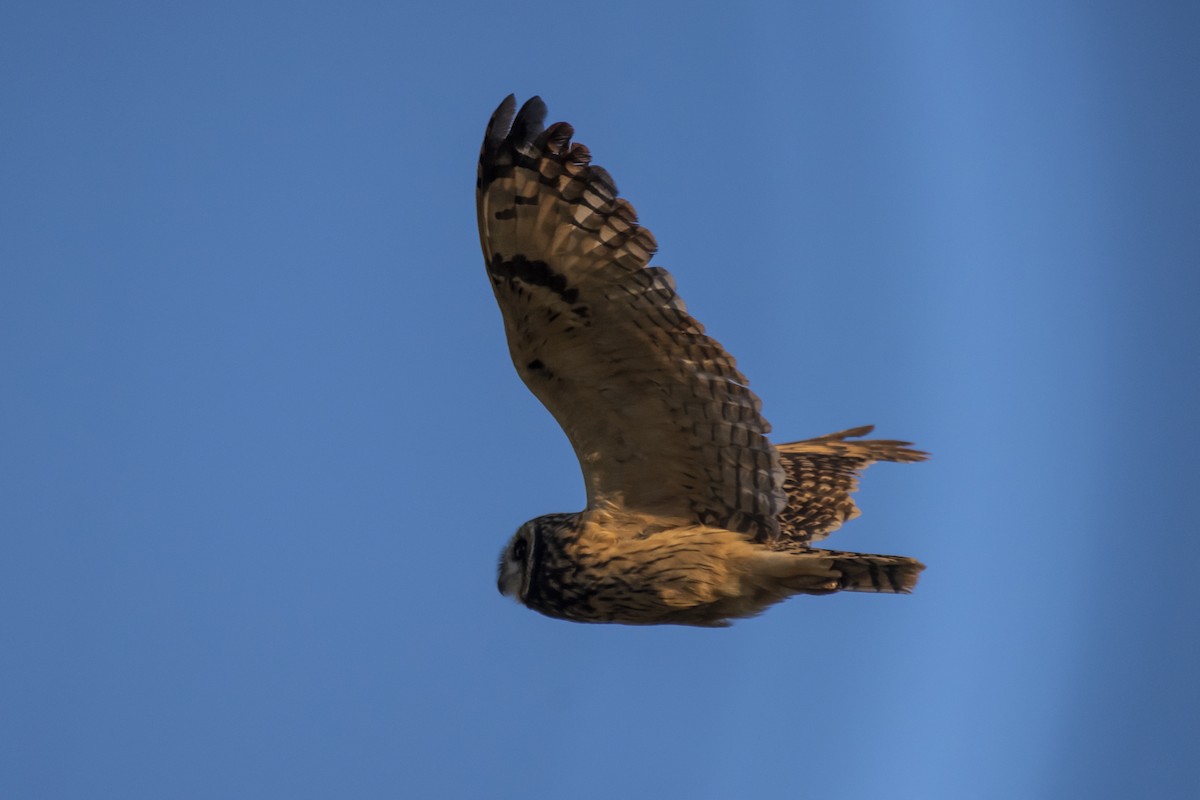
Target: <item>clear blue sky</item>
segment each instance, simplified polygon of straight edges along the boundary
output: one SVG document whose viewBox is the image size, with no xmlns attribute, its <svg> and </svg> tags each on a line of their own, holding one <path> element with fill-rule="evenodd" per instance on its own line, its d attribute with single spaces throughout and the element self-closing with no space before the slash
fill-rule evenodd
<svg viewBox="0 0 1200 800">
<path fill-rule="evenodd" d="M 0 16 L 0 796 L 7 798 L 651 798 L 684 797 L 1107 798 L 1200 796 L 1200 615 L 1195 497 L 1200 449 L 1200 201 L 1200 10 L 1194 3 L 1041 2 L 998 3 L 554 4 L 7 2 Z M 831 540 L 834 547 L 915 555 L 929 565 L 916 595 L 798 598 L 729 630 L 582 626 L 541 618 L 496 594 L 495 556 L 522 520 L 582 506 L 583 488 L 567 441 L 513 373 L 479 251 L 472 197 L 478 146 L 490 112 L 508 92 L 545 97 L 553 119 L 568 119 L 640 212 L 692 311 L 740 360 L 782 441 L 867 423 L 934 452 L 927 465 L 873 467 L 859 496 L 865 514 Z"/>
</svg>

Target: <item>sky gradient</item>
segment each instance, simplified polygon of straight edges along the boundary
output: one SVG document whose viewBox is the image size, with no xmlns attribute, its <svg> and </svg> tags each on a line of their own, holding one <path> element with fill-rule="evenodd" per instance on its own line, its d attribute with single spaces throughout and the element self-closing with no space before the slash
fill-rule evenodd
<svg viewBox="0 0 1200 800">
<path fill-rule="evenodd" d="M 1186 3 L 750 3 L 735 9 L 649 2 L 594 5 L 13 2 L 0 9 L 0 797 L 22 798 L 624 797 L 1177 798 L 1200 796 L 1200 602 L 1195 502 L 1200 446 L 1200 281 L 1200 7 Z M 582 506 L 583 486 L 567 440 L 513 372 L 479 252 L 474 215 L 475 160 L 487 117 L 507 93 L 543 96 L 553 119 L 568 119 L 650 228 L 691 312 L 738 358 L 781 442 L 869 423 L 934 453 L 928 464 L 872 467 L 858 496 L 864 515 L 833 536 L 831 547 L 917 556 L 929 566 L 915 595 L 797 598 L 727 630 L 585 626 L 545 619 L 496 594 L 495 557 L 521 521 Z"/>
</svg>

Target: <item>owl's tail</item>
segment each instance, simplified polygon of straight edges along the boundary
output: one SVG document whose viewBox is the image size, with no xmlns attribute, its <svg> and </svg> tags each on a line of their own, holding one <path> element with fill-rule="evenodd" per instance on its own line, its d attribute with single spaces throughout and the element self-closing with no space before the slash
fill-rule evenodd
<svg viewBox="0 0 1200 800">
<path fill-rule="evenodd" d="M 924 565 L 915 559 L 902 556 L 881 555 L 807 548 L 803 549 L 774 551 L 763 555 L 769 563 L 763 565 L 778 583 L 793 593 L 814 594 L 827 594 L 840 591 L 851 591 L 885 593 L 910 593 L 916 585 Z"/>
<path fill-rule="evenodd" d="M 901 556 L 878 555 L 813 549 L 811 553 L 816 557 L 829 560 L 831 569 L 839 574 L 837 590 L 885 593 L 910 593 L 916 585 L 920 574 L 925 568 L 924 564 L 912 558 Z"/>
</svg>

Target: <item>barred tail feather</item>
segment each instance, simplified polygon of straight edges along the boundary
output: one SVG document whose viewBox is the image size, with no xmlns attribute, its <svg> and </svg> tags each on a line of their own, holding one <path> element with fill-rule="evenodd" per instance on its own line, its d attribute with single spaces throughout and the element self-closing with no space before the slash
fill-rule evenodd
<svg viewBox="0 0 1200 800">
<path fill-rule="evenodd" d="M 914 559 L 902 556 L 881 555 L 808 548 L 759 552 L 752 572 L 765 578 L 764 585 L 781 592 L 779 599 L 790 594 L 828 594 L 841 591 L 852 591 L 882 593 L 911 593 L 925 565 Z"/>
<path fill-rule="evenodd" d="M 828 557 L 831 569 L 839 574 L 837 590 L 882 593 L 910 593 L 917 584 L 921 572 L 926 567 L 920 562 L 910 557 L 868 554 L 812 549 L 812 555 L 824 559 Z"/>
</svg>

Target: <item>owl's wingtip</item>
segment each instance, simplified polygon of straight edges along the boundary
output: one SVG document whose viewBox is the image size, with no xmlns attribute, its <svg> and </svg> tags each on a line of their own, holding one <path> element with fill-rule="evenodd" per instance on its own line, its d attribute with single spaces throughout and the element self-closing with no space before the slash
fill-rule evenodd
<svg viewBox="0 0 1200 800">
<path fill-rule="evenodd" d="M 486 129 L 485 140 L 491 144 L 497 144 L 504 139 L 508 132 L 515 114 L 516 104 L 515 95 L 509 94 L 494 111 Z"/>
<path fill-rule="evenodd" d="M 546 105 L 539 96 L 535 95 L 526 100 L 517 112 L 509 132 L 509 137 L 515 145 L 530 144 L 544 131 L 544 122 L 548 111 Z"/>
</svg>

